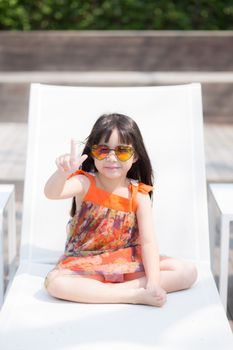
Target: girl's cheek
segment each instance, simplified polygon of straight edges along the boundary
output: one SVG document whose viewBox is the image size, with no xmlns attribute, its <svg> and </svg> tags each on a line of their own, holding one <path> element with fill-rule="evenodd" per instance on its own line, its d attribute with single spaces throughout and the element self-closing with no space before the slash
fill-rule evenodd
<svg viewBox="0 0 233 350">
<path fill-rule="evenodd" d="M 101 166 L 100 161 L 99 161 L 95 159 L 94 162 L 94 164 L 97 170 L 99 171 L 100 168 L 101 170 Z"/>
</svg>

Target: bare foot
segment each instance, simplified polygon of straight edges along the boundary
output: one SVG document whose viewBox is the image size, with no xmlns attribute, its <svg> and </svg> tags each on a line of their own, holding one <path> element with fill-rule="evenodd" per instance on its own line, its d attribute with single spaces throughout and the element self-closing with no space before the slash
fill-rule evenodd
<svg viewBox="0 0 233 350">
<path fill-rule="evenodd" d="M 166 296 L 156 296 L 151 293 L 144 288 L 138 288 L 138 290 L 136 292 L 136 304 L 141 304 L 154 306 L 159 307 L 163 306 L 166 301 Z"/>
</svg>

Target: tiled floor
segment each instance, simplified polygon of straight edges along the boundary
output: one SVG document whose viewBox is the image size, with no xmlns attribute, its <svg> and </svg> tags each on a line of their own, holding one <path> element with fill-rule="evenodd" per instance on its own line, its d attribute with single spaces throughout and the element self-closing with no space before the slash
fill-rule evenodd
<svg viewBox="0 0 233 350">
<path fill-rule="evenodd" d="M 210 124 L 205 124 L 204 131 L 205 148 L 206 164 L 206 173 L 208 182 L 233 182 L 233 124 L 228 125 Z"/>
</svg>

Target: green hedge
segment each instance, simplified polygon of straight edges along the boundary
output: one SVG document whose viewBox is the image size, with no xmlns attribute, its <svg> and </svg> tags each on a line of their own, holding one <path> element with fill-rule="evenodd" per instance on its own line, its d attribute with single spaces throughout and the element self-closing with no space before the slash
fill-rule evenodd
<svg viewBox="0 0 233 350">
<path fill-rule="evenodd" d="M 112 30 L 198 30 L 229 30 L 233 29 L 233 0 L 157 0 L 82 0 L 0 0 L 0 30 L 103 30 L 107 29 Z"/>
</svg>

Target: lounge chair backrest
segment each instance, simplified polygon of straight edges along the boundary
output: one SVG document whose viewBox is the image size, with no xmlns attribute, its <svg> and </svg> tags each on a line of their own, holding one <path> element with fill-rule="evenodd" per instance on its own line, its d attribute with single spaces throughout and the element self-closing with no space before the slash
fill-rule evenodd
<svg viewBox="0 0 233 350">
<path fill-rule="evenodd" d="M 206 182 L 204 164 L 203 129 L 201 93 L 201 88 L 199 84 L 192 84 L 162 87 L 67 87 L 32 84 L 30 102 L 28 146 L 24 199 L 22 239 L 21 246 L 21 260 L 46 263 L 54 263 L 62 253 L 66 238 L 66 225 L 69 218 L 69 212 L 71 205 L 71 200 L 54 201 L 46 199 L 43 191 L 45 183 L 52 172 L 56 170 L 55 158 L 59 155 L 69 152 L 71 138 L 83 141 L 89 135 L 91 128 L 98 117 L 104 113 L 118 112 L 131 116 L 138 124 L 140 128 L 153 165 L 155 178 L 153 208 L 155 221 L 155 229 L 158 236 L 161 254 L 176 256 L 209 263 L 208 229 L 206 195 Z"/>
</svg>

